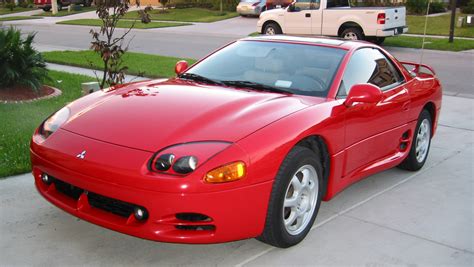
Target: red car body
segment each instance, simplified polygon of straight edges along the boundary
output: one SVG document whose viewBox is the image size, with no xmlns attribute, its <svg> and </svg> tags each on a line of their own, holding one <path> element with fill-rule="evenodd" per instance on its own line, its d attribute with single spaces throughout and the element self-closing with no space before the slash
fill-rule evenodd
<svg viewBox="0 0 474 267">
<path fill-rule="evenodd" d="M 56 132 L 46 139 L 36 131 L 31 141 L 31 157 L 37 190 L 50 202 L 73 215 L 98 225 L 127 234 L 156 241 L 187 243 L 216 243 L 259 236 L 263 231 L 272 186 L 280 165 L 290 150 L 300 141 L 311 136 L 317 137 L 324 144 L 326 152 L 325 189 L 323 200 L 327 201 L 349 185 L 365 177 L 400 164 L 407 155 L 418 116 L 424 108 L 431 112 L 435 132 L 441 106 L 441 85 L 434 75 L 421 72 L 414 76 L 399 62 L 385 51 L 380 50 L 394 62 L 404 76 L 405 83 L 383 93 L 382 100 L 376 104 L 359 105 L 349 108 L 336 96 L 340 81 L 351 55 L 361 47 L 377 47 L 369 43 L 349 41 L 334 45 L 321 39 L 309 39 L 273 37 L 241 40 L 237 42 L 281 42 L 323 46 L 347 51 L 337 71 L 326 98 L 262 92 L 206 84 L 175 78 L 134 83 L 88 95 L 70 104 L 71 116 Z M 174 144 L 185 144 L 197 146 L 195 150 L 209 158 L 188 175 L 180 176 L 151 172 L 146 166 L 155 153 Z M 242 161 L 248 166 L 245 178 L 234 182 L 215 184 L 204 183 L 203 178 L 208 171 L 236 160 Z M 91 204 L 92 191 L 96 202 L 102 197 L 113 207 L 113 201 L 146 207 L 150 217 L 144 222 L 139 222 L 132 216 L 119 216 L 107 207 L 98 208 Z M 63 183 L 44 184 L 41 179 L 43 172 L 58 179 Z M 176 215 L 185 213 L 209 216 L 204 220 L 191 220 Z M 77 190 L 74 197 L 63 193 L 68 190 Z M 80 153 L 87 150 L 86 158 L 80 159 Z M 209 153 L 218 151 L 216 156 L 204 155 Z M 210 226 L 198 230 L 198 226 Z M 413 64 L 417 69 L 423 66 Z"/>
</svg>

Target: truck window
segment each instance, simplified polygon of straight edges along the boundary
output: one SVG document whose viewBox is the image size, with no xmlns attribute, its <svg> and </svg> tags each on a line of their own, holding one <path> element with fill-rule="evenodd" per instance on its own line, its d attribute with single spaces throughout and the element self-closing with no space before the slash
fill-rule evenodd
<svg viewBox="0 0 474 267">
<path fill-rule="evenodd" d="M 344 73 L 342 82 L 339 89 L 338 96 L 343 97 L 347 96 L 351 87 L 356 84 L 366 83 L 370 83 L 380 87 L 382 91 L 391 89 L 402 81 L 401 75 L 399 73 L 393 65 L 378 49 L 370 48 L 365 48 L 356 51 L 352 56 L 348 64 Z"/>
<path fill-rule="evenodd" d="M 327 3 L 327 8 L 340 7 L 349 7 L 349 1 L 347 0 L 328 0 Z"/>
<path fill-rule="evenodd" d="M 297 0 L 294 5 L 294 9 L 295 11 L 310 10 L 315 10 L 319 9 L 320 5 L 320 0 Z"/>
</svg>

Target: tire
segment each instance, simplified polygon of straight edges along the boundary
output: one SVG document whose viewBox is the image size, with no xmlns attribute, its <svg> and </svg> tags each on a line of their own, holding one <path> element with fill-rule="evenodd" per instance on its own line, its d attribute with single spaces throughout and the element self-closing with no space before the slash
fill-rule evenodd
<svg viewBox="0 0 474 267">
<path fill-rule="evenodd" d="M 265 26 L 263 34 L 267 35 L 271 35 L 282 34 L 282 31 L 279 25 L 273 22 L 269 23 Z"/>
<path fill-rule="evenodd" d="M 305 147 L 295 146 L 289 153 L 281 165 L 273 185 L 268 208 L 265 225 L 262 235 L 256 239 L 276 247 L 285 248 L 295 245 L 302 241 L 311 229 L 320 207 L 323 189 L 322 179 L 323 175 L 321 162 L 318 156 L 312 151 Z M 291 198 L 295 198 L 294 204 L 291 204 Z M 290 207 L 284 207 L 285 203 L 290 204 Z M 289 225 L 285 227 L 285 219 Z M 299 189 L 293 184 L 301 186 Z"/>
<path fill-rule="evenodd" d="M 84 0 L 83 5 L 85 7 L 90 7 L 91 5 L 91 1 L 89 0 Z"/>
<path fill-rule="evenodd" d="M 45 7 L 44 6 L 43 11 L 48 12 L 51 10 L 51 7 Z"/>
<path fill-rule="evenodd" d="M 341 34 L 340 37 L 344 39 L 351 40 L 364 40 L 364 36 L 362 30 L 359 28 L 353 27 L 345 29 Z"/>
<path fill-rule="evenodd" d="M 409 154 L 402 163 L 398 166 L 399 168 L 411 171 L 417 171 L 422 168 L 425 163 L 428 156 L 431 143 L 432 131 L 432 122 L 431 115 L 425 108 L 421 113 L 418 120 L 416 129 L 412 138 L 412 143 Z"/>
<path fill-rule="evenodd" d="M 384 42 L 385 38 L 386 37 L 366 37 L 366 40 L 375 44 L 380 45 Z"/>
</svg>

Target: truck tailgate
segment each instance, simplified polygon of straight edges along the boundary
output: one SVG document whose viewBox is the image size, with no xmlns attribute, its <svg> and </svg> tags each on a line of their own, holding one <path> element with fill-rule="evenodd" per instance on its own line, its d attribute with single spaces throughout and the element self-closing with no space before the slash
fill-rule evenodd
<svg viewBox="0 0 474 267">
<path fill-rule="evenodd" d="M 406 11 L 405 7 L 395 7 L 393 8 L 389 8 L 385 9 L 385 14 L 386 18 L 385 23 L 385 29 L 389 29 L 393 28 L 402 27 L 406 25 Z"/>
</svg>

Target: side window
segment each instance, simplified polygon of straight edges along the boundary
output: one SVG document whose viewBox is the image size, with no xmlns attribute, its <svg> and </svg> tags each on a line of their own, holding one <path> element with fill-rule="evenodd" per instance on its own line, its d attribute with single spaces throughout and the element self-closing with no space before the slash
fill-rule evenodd
<svg viewBox="0 0 474 267">
<path fill-rule="evenodd" d="M 370 83 L 378 86 L 383 90 L 388 90 L 402 81 L 400 74 L 393 65 L 378 49 L 370 48 L 365 48 L 356 51 L 352 56 L 343 75 L 343 80 L 339 89 L 338 96 L 341 97 L 347 96 L 351 87 L 356 84 L 365 83 Z"/>
<path fill-rule="evenodd" d="M 312 10 L 319 9 L 320 5 L 320 0 L 297 0 L 294 5 L 295 9 L 295 11 L 310 10 Z"/>
</svg>

